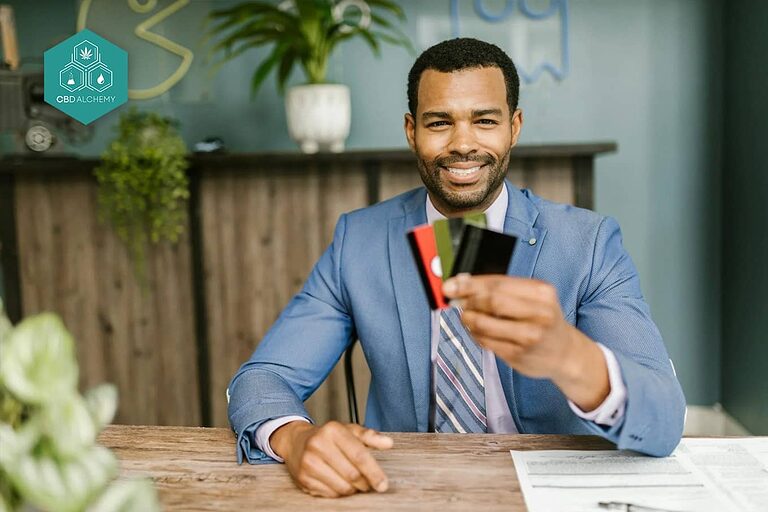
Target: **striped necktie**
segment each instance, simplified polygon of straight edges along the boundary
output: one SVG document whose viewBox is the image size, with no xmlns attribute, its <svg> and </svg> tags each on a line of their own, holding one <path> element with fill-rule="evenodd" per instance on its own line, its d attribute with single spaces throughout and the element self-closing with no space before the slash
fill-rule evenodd
<svg viewBox="0 0 768 512">
<path fill-rule="evenodd" d="M 472 339 L 460 321 L 459 312 L 455 307 L 440 311 L 440 338 L 438 346 L 435 372 L 435 414 L 434 427 L 436 432 L 483 433 L 487 431 L 484 385 L 482 362 L 482 350 Z"/>
</svg>

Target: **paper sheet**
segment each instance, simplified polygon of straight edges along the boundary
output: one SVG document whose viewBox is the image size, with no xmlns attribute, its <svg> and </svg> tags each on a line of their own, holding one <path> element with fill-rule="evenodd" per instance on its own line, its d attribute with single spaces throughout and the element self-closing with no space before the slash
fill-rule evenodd
<svg viewBox="0 0 768 512">
<path fill-rule="evenodd" d="M 768 512 L 768 437 L 749 438 L 685 438 L 672 455 L 666 458 L 653 458 L 626 451 L 511 451 L 526 504 L 530 512 L 606 512 L 605 508 L 599 507 L 598 502 L 625 502 L 677 512 Z"/>
</svg>

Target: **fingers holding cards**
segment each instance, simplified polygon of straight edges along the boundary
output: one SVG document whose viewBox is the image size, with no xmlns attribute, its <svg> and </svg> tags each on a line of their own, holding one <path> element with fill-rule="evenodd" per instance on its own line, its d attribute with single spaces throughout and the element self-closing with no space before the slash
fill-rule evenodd
<svg viewBox="0 0 768 512">
<path fill-rule="evenodd" d="M 496 317 L 517 320 L 530 320 L 545 323 L 552 321 L 559 309 L 559 303 L 556 291 L 552 285 L 541 281 L 510 276 L 493 275 L 489 276 L 473 276 L 462 274 L 451 279 L 443 284 L 443 291 L 453 304 L 460 306 L 465 312 L 475 311 Z"/>
</svg>

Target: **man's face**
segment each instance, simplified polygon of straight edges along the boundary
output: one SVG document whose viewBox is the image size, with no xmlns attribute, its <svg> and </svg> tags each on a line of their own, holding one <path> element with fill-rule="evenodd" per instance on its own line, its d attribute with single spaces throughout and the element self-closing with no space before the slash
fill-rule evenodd
<svg viewBox="0 0 768 512">
<path fill-rule="evenodd" d="M 446 216 L 488 208 L 499 195 L 507 170 L 511 148 L 516 144 L 522 123 L 522 114 L 520 110 L 510 113 L 506 97 L 506 87 L 502 71 L 494 66 L 445 73 L 429 69 L 423 72 L 419 84 L 416 116 L 405 114 L 405 131 L 410 146 L 416 153 L 420 175 L 436 208 Z"/>
</svg>

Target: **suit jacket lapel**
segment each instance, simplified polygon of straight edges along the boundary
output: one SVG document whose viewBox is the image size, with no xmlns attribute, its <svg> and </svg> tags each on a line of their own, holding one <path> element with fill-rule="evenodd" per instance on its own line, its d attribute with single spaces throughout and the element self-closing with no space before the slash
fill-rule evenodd
<svg viewBox="0 0 768 512">
<path fill-rule="evenodd" d="M 410 382 L 413 393 L 413 402 L 407 405 L 412 408 L 413 417 L 410 422 L 415 430 L 427 432 L 430 390 L 430 353 L 431 315 L 429 306 L 411 250 L 406 237 L 407 231 L 416 226 L 427 222 L 425 209 L 426 189 L 420 188 L 404 200 L 404 215 L 390 219 L 388 240 L 389 250 L 389 259 L 397 307 L 400 319 L 402 338 L 408 366 Z"/>
<path fill-rule="evenodd" d="M 539 214 L 538 210 L 530 199 L 515 186 L 508 182 L 506 182 L 509 198 L 504 228 L 504 232 L 516 236 L 518 240 L 507 273 L 509 275 L 529 278 L 532 277 L 541 247 L 547 232 L 545 228 L 533 227 Z M 497 365 L 502 386 L 514 420 L 520 433 L 526 432 L 521 424 L 517 408 L 517 401 L 514 391 L 514 381 L 519 377 L 507 364 L 497 357 Z"/>
</svg>

